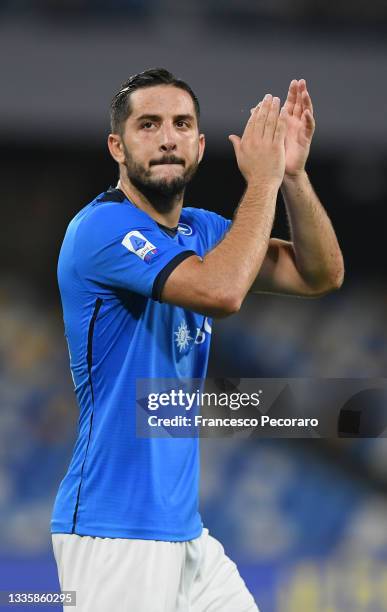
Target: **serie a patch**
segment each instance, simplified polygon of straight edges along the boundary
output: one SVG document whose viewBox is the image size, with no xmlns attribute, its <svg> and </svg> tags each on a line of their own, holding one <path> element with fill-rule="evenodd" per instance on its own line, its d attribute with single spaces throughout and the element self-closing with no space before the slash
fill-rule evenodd
<svg viewBox="0 0 387 612">
<path fill-rule="evenodd" d="M 126 234 L 122 241 L 123 246 L 136 255 L 141 259 L 147 263 L 150 263 L 154 257 L 158 254 L 158 248 L 154 245 L 140 232 L 136 230 L 133 230 Z"/>
</svg>

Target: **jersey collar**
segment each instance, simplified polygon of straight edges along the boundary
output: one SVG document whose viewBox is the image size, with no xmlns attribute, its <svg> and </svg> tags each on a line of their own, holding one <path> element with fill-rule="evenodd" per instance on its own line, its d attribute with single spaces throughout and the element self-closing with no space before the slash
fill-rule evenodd
<svg viewBox="0 0 387 612">
<path fill-rule="evenodd" d="M 102 196 L 98 198 L 99 202 L 107 201 L 120 202 L 127 200 L 129 201 L 127 197 L 121 189 L 110 186 L 108 190 L 102 194 Z M 168 234 L 170 237 L 174 238 L 178 231 L 178 226 L 171 228 L 155 221 L 161 230 Z M 136 205 L 130 201 L 134 206 Z"/>
</svg>

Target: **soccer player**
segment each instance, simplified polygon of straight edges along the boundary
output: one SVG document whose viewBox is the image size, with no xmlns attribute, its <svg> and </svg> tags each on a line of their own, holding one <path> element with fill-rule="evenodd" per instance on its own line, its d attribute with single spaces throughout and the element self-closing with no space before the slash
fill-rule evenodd
<svg viewBox="0 0 387 612">
<path fill-rule="evenodd" d="M 293 80 L 283 109 L 278 98 L 268 95 L 253 109 L 242 137 L 230 136 L 240 170 L 246 181 L 246 189 L 232 222 L 210 211 L 183 206 L 184 191 L 204 154 L 205 139 L 199 128 L 199 102 L 190 87 L 164 69 L 152 69 L 131 77 L 116 94 L 111 104 L 111 133 L 108 138 L 109 151 L 119 167 L 119 182 L 84 207 L 69 224 L 59 256 L 58 273 L 72 373 L 80 409 L 79 432 L 71 463 L 59 489 L 52 517 L 53 546 L 62 590 L 77 591 L 77 609 L 86 612 L 205 612 L 246 612 L 258 609 L 233 563 L 225 554 L 221 545 L 203 527 L 198 510 L 198 438 L 136 438 L 135 394 L 137 378 L 205 378 L 213 317 L 225 317 L 238 311 L 248 291 L 318 296 L 341 286 L 343 275 L 342 256 L 331 224 L 310 183 L 304 169 L 314 129 L 312 105 L 304 80 Z M 270 238 L 279 188 L 284 196 L 291 227 L 292 242 Z"/>
</svg>

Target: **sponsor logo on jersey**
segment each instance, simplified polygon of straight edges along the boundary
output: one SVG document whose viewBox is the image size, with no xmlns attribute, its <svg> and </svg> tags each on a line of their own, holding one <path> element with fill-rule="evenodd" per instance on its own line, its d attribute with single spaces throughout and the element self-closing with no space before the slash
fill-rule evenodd
<svg viewBox="0 0 387 612">
<path fill-rule="evenodd" d="M 193 233 L 193 229 L 190 225 L 183 223 L 179 223 L 177 229 L 179 233 L 184 235 L 187 236 L 191 236 Z"/>
<path fill-rule="evenodd" d="M 178 328 L 174 333 L 175 341 L 180 352 L 181 352 L 187 349 L 190 343 L 194 338 L 190 334 L 190 330 L 185 320 L 182 320 Z"/>
<path fill-rule="evenodd" d="M 122 241 L 123 246 L 147 263 L 150 263 L 154 257 L 154 256 L 158 254 L 158 250 L 156 246 L 146 239 L 146 237 L 137 230 L 133 230 L 125 235 Z"/>
<path fill-rule="evenodd" d="M 201 344 L 205 342 L 206 338 L 206 334 L 212 334 L 212 328 L 209 322 L 207 317 L 205 317 L 204 322 L 204 326 L 203 324 L 202 328 L 197 328 L 195 342 L 195 344 Z"/>
<path fill-rule="evenodd" d="M 179 350 L 179 352 L 183 352 L 189 347 L 192 340 L 194 344 L 203 344 L 207 338 L 206 334 L 212 334 L 212 329 L 206 316 L 202 328 L 196 327 L 196 334 L 195 338 L 191 336 L 191 332 L 185 320 L 181 321 L 177 329 L 174 333 L 175 338 L 174 339 Z"/>
</svg>

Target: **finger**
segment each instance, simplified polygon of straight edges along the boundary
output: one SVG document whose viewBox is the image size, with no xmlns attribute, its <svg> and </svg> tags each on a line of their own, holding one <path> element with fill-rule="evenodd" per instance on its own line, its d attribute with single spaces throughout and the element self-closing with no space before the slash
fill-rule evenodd
<svg viewBox="0 0 387 612">
<path fill-rule="evenodd" d="M 250 111 L 250 116 L 246 124 L 244 132 L 244 135 L 254 128 L 256 122 L 257 114 L 259 110 L 261 103 L 260 101 L 255 108 L 254 106 Z"/>
<path fill-rule="evenodd" d="M 301 93 L 302 89 L 302 85 L 301 88 L 298 81 L 297 84 L 297 91 L 296 100 L 293 111 L 293 115 L 298 118 L 301 118 L 302 112 L 302 95 Z"/>
<path fill-rule="evenodd" d="M 259 102 L 257 106 L 250 109 L 250 114 L 252 114 L 257 108 L 259 109 L 261 105 L 261 102 Z"/>
<path fill-rule="evenodd" d="M 288 93 L 287 98 L 284 105 L 287 112 L 292 116 L 293 112 L 297 97 L 297 87 L 298 83 L 297 80 L 293 79 L 290 84 Z"/>
<path fill-rule="evenodd" d="M 238 155 L 241 139 L 239 136 L 235 135 L 229 135 L 228 138 L 232 144 L 234 149 L 235 154 L 236 156 Z"/>
<path fill-rule="evenodd" d="M 306 109 L 310 110 L 310 111 L 313 116 L 313 106 L 311 98 L 308 91 L 306 87 L 305 80 L 304 82 L 304 86 L 302 89 L 302 104 L 303 110 L 307 110 Z"/>
<path fill-rule="evenodd" d="M 313 135 L 315 128 L 315 121 L 310 109 L 306 109 L 303 113 L 302 118 L 305 130 L 305 134 L 308 139 L 311 139 Z"/>
<path fill-rule="evenodd" d="M 260 108 L 256 110 L 256 112 L 251 116 L 256 117 L 255 125 L 260 136 L 263 136 L 265 130 L 265 126 L 268 115 L 271 108 L 273 99 L 271 94 L 266 94 L 261 104 Z"/>
<path fill-rule="evenodd" d="M 280 99 L 277 97 L 273 97 L 271 107 L 267 116 L 264 128 L 264 137 L 270 140 L 270 143 L 273 139 L 273 138 L 280 110 Z"/>
<path fill-rule="evenodd" d="M 274 134 L 273 138 L 273 142 L 280 144 L 284 144 L 287 128 L 287 122 L 286 120 L 287 112 L 285 104 L 281 109 L 278 117 Z"/>
</svg>

